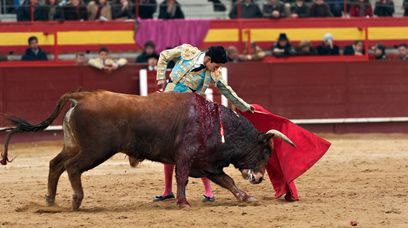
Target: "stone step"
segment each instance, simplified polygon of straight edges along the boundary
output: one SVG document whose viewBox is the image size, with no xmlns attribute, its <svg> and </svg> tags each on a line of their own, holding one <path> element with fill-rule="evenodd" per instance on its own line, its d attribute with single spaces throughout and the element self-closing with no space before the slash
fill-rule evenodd
<svg viewBox="0 0 408 228">
<path fill-rule="evenodd" d="M 16 15 L 14 14 L 0 14 L 0 21 L 3 22 L 13 22 L 17 21 Z"/>
</svg>

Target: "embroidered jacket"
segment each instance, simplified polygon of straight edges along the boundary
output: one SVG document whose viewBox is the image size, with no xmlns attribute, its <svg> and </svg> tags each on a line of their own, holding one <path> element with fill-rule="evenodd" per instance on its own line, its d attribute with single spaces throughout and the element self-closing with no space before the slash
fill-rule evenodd
<svg viewBox="0 0 408 228">
<path fill-rule="evenodd" d="M 246 111 L 250 109 L 250 105 L 240 98 L 222 78 L 221 73 L 221 69 L 219 69 L 214 72 L 210 72 L 205 68 L 196 72 L 192 72 L 192 70 L 199 57 L 202 52 L 198 49 L 188 44 L 184 44 L 175 48 L 162 51 L 157 64 L 157 80 L 165 80 L 166 78 L 165 72 L 166 72 L 168 62 L 172 60 L 176 61 L 176 63 L 170 74 L 170 80 L 165 89 L 166 92 L 172 91 L 177 92 L 195 92 L 204 95 L 206 90 L 212 81 L 213 81 L 222 94 L 239 109 L 242 111 Z"/>
</svg>

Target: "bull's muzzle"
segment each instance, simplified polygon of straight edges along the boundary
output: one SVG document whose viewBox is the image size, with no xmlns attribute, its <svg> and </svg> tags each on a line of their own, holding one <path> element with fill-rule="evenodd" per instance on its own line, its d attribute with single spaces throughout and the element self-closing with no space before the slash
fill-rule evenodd
<svg viewBox="0 0 408 228">
<path fill-rule="evenodd" d="M 241 171 L 242 175 L 244 179 L 248 180 L 251 184 L 258 184 L 262 182 L 263 180 L 263 175 L 265 175 L 261 172 L 255 172 L 252 170 L 248 169 L 244 169 L 242 170 Z"/>
</svg>

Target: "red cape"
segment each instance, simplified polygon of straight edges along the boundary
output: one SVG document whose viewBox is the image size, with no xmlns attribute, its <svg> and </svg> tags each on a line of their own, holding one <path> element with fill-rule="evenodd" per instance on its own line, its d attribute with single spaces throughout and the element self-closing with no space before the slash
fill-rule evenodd
<svg viewBox="0 0 408 228">
<path fill-rule="evenodd" d="M 298 195 L 294 180 L 301 175 L 317 162 L 326 152 L 329 148 L 331 143 L 304 129 L 285 118 L 273 114 L 261 106 L 260 105 L 252 104 L 256 111 L 255 113 L 246 112 L 241 114 L 245 117 L 261 132 L 266 132 L 271 129 L 275 129 L 283 133 L 291 139 L 296 145 L 296 149 L 281 140 L 274 139 L 274 150 L 266 168 L 267 171 L 272 184 L 275 190 L 275 197 L 278 198 L 287 193 L 285 197 L 288 201 L 298 200 Z"/>
</svg>

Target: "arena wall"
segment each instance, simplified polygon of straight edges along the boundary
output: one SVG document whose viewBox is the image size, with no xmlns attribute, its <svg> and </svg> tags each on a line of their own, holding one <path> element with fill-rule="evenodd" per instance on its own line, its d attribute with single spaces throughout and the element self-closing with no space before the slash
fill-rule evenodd
<svg viewBox="0 0 408 228">
<path fill-rule="evenodd" d="M 408 117 L 408 82 L 406 75 L 408 66 L 398 61 L 357 62 L 261 63 L 253 63 L 228 64 L 228 82 L 247 102 L 260 104 L 276 114 L 300 121 L 304 127 L 317 131 L 330 132 L 408 132 L 408 123 L 401 119 Z M 33 122 L 38 122 L 46 118 L 55 106 L 57 99 L 64 93 L 79 89 L 87 90 L 104 89 L 119 92 L 134 94 L 139 94 L 139 75 L 140 65 L 130 65 L 110 74 L 99 71 L 86 66 L 77 66 L 55 65 L 53 66 L 19 67 L 6 67 L 0 68 L 0 113 L 12 113 Z M 4 120 L 0 117 L 0 126 L 6 126 Z M 337 121 L 322 123 L 328 119 L 336 119 Z M 371 118 L 383 119 L 374 123 Z M 61 119 L 57 119 L 56 125 L 61 124 Z M 360 121 L 346 121 L 355 119 Z M 310 122 L 306 120 L 315 120 Z"/>
</svg>

